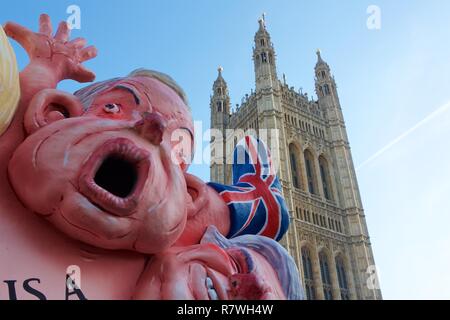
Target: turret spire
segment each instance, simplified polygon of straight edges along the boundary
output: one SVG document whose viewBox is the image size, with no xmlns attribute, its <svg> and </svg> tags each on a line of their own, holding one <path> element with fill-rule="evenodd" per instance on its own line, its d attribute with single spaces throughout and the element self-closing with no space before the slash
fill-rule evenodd
<svg viewBox="0 0 450 320">
<path fill-rule="evenodd" d="M 265 19 L 266 13 L 262 13 L 262 15 L 260 19 L 258 21 L 260 29 L 261 30 L 265 30 L 266 28 Z"/>
<path fill-rule="evenodd" d="M 222 75 L 223 69 L 220 65 L 217 70 L 218 70 L 218 75 L 213 85 L 213 95 L 211 98 L 211 107 L 213 112 L 229 114 L 230 112 L 230 101 L 227 84 L 225 80 Z"/>
<path fill-rule="evenodd" d="M 319 49 L 318 48 L 316 52 L 317 56 L 316 70 L 323 66 L 329 71 L 330 70 L 328 65 L 323 59 L 321 55 L 321 50 Z"/>
<path fill-rule="evenodd" d="M 276 67 L 275 51 L 271 39 L 270 35 L 266 28 L 265 13 L 263 13 L 262 17 L 258 20 L 259 24 L 259 28 L 254 37 L 255 44 L 253 52 L 253 56 L 255 68 L 255 74 L 256 90 L 265 89 L 277 86 L 278 83 Z"/>
<path fill-rule="evenodd" d="M 321 50 L 319 49 L 318 48 L 316 52 L 318 60 L 317 63 L 322 63 L 324 62 L 321 56 Z"/>
</svg>

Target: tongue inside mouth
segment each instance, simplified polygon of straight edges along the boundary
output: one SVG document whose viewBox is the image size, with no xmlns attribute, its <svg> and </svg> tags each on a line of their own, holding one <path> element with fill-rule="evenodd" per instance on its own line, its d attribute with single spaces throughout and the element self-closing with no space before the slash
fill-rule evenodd
<svg viewBox="0 0 450 320">
<path fill-rule="evenodd" d="M 136 186 L 138 178 L 137 168 L 135 164 L 117 155 L 111 155 L 104 160 L 94 177 L 94 182 L 103 189 L 120 198 L 125 198 L 133 192 Z"/>
</svg>

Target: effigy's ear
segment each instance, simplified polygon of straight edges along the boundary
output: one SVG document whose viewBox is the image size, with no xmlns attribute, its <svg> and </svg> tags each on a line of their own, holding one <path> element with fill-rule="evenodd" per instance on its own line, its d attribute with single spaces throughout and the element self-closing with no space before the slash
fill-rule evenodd
<svg viewBox="0 0 450 320">
<path fill-rule="evenodd" d="M 19 73 L 16 58 L 14 52 L 1 25 L 0 28 L 0 136 L 6 131 L 12 120 L 17 109 L 20 97 L 20 90 Z"/>
<path fill-rule="evenodd" d="M 64 119 L 77 117 L 83 114 L 83 108 L 81 103 L 77 97 L 71 94 L 55 89 L 44 89 L 35 95 L 31 101 L 30 105 L 25 114 L 24 121 L 24 126 L 27 133 L 29 135 L 41 128 L 53 122 Z"/>
<path fill-rule="evenodd" d="M 189 194 L 190 201 L 188 201 L 188 206 L 187 211 L 188 217 L 194 216 L 199 211 L 206 205 L 207 198 L 205 196 L 207 192 L 207 186 L 202 180 L 195 176 L 185 172 L 184 175 L 186 183 L 187 190 L 188 196 Z"/>
</svg>

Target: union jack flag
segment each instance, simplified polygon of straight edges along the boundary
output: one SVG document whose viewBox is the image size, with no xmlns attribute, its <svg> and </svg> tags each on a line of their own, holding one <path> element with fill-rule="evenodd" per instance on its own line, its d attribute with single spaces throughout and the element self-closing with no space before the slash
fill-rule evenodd
<svg viewBox="0 0 450 320">
<path fill-rule="evenodd" d="M 230 231 L 227 237 L 231 238 L 245 234 L 261 235 L 272 238 L 279 241 L 286 231 L 289 225 L 289 216 L 287 207 L 281 192 L 281 186 L 275 172 L 271 159 L 270 152 L 263 141 L 251 136 L 245 136 L 236 146 L 233 156 L 233 163 L 232 167 L 233 179 L 233 185 L 229 186 L 210 182 L 209 185 L 215 189 L 222 197 L 230 209 L 231 225 Z"/>
</svg>

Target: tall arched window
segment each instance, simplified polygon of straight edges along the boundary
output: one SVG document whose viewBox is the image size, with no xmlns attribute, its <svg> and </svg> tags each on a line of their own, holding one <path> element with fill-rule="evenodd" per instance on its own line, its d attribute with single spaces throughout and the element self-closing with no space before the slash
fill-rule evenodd
<svg viewBox="0 0 450 320">
<path fill-rule="evenodd" d="M 266 52 L 262 52 L 261 55 L 261 59 L 263 63 L 267 63 L 267 56 Z"/>
<path fill-rule="evenodd" d="M 341 299 L 344 300 L 348 300 L 350 299 L 349 294 L 348 285 L 344 262 L 341 256 L 337 256 L 335 260 L 336 264 L 336 268 L 338 281 L 340 289 Z"/>
<path fill-rule="evenodd" d="M 309 150 L 305 150 L 304 155 L 306 171 L 309 191 L 312 194 L 316 194 L 316 187 L 315 172 L 314 159 L 310 151 Z"/>
<path fill-rule="evenodd" d="M 333 299 L 332 294 L 331 277 L 330 276 L 328 260 L 326 255 L 322 250 L 319 255 L 319 259 L 321 275 L 323 287 L 324 296 L 325 300 L 331 300 Z"/>
<path fill-rule="evenodd" d="M 305 287 L 306 295 L 308 300 L 315 300 L 316 298 L 315 291 L 313 274 L 312 267 L 310 251 L 307 247 L 303 247 L 301 250 L 302 258 L 303 269 L 305 282 Z"/>
<path fill-rule="evenodd" d="M 300 154 L 298 149 L 292 142 L 289 146 L 289 153 L 291 169 L 292 178 L 293 184 L 295 188 L 302 188 L 301 176 L 300 171 L 300 165 L 298 161 L 298 155 Z"/>
<path fill-rule="evenodd" d="M 222 112 L 223 110 L 223 101 L 217 101 L 217 110 L 218 112 Z"/>
<path fill-rule="evenodd" d="M 322 156 L 320 156 L 319 159 L 320 172 L 323 189 L 324 195 L 326 199 L 331 200 L 332 200 L 332 191 L 330 181 L 331 181 L 329 172 L 329 168 L 327 160 Z"/>
</svg>

